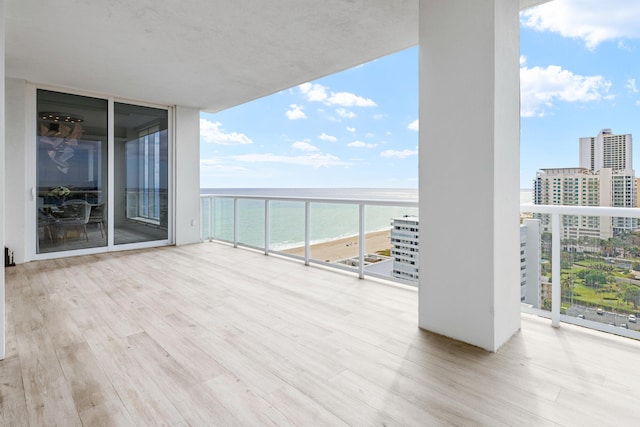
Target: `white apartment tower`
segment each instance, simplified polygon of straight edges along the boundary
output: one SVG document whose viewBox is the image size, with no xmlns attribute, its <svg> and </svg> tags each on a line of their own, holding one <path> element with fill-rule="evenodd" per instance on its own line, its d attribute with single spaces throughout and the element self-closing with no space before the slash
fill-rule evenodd
<svg viewBox="0 0 640 427">
<path fill-rule="evenodd" d="M 520 259 L 521 281 L 520 285 L 521 293 L 521 302 L 529 305 L 535 308 L 540 308 L 542 304 L 541 291 L 541 232 L 540 221 L 535 219 L 525 219 L 520 228 Z"/>
<path fill-rule="evenodd" d="M 392 226 L 390 238 L 391 242 L 391 255 L 394 259 L 393 264 L 392 277 L 410 281 L 418 281 L 418 257 L 419 219 L 415 216 L 405 216 L 400 218 L 396 218 L 392 220 Z"/>
<path fill-rule="evenodd" d="M 541 305 L 541 228 L 540 221 L 535 219 L 525 219 L 520 229 L 520 297 L 522 302 L 538 309 Z M 391 240 L 391 255 L 393 259 L 392 277 L 414 282 L 419 279 L 418 261 L 419 219 L 415 216 L 406 216 L 392 219 Z"/>
<path fill-rule="evenodd" d="M 613 135 L 610 129 L 602 129 L 597 137 L 580 138 L 580 168 L 564 168 L 542 169 L 535 175 L 533 200 L 535 204 L 577 206 L 637 207 L 637 185 L 632 163 L 632 134 L 620 135 Z M 622 231 L 638 229 L 638 220 L 630 218 L 569 215 L 562 215 L 562 230 L 563 238 L 576 240 L 586 237 L 607 239 Z M 550 231 L 550 220 L 548 215 L 534 215 L 541 220 L 543 231 Z"/>
<path fill-rule="evenodd" d="M 594 172 L 604 168 L 608 168 L 614 171 L 625 170 L 633 170 L 632 161 L 632 134 L 614 135 L 610 129 L 602 129 L 596 137 L 583 137 L 579 139 L 580 147 L 580 167 L 588 169 Z"/>
</svg>

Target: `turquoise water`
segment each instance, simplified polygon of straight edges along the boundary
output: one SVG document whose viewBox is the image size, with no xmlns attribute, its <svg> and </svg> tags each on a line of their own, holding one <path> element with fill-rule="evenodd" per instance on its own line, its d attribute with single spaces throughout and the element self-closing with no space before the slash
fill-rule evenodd
<svg viewBox="0 0 640 427">
<path fill-rule="evenodd" d="M 378 189 L 202 189 L 201 194 L 223 194 L 294 197 L 311 197 L 316 198 L 417 201 L 417 191 L 412 189 L 402 189 L 398 190 Z M 332 203 L 310 203 L 310 239 L 312 244 L 358 235 L 359 213 L 358 206 Z M 275 250 L 302 246 L 304 242 L 305 207 L 304 202 L 278 201 L 271 201 L 269 206 L 270 224 L 269 246 Z M 238 220 L 239 242 L 263 248 L 265 241 L 265 202 L 258 200 L 238 200 Z M 392 219 L 406 215 L 417 215 L 419 209 L 415 208 L 370 205 L 365 207 L 365 232 L 379 231 L 389 229 Z M 213 238 L 233 241 L 233 200 L 220 198 L 213 201 Z M 202 237 L 206 239 L 209 233 L 209 200 L 203 202 Z"/>
<path fill-rule="evenodd" d="M 399 201 L 418 201 L 417 189 L 202 189 L 200 194 L 228 194 L 235 195 L 295 197 L 342 199 L 386 200 Z M 358 205 L 310 203 L 310 238 L 312 244 L 358 235 Z M 280 201 L 272 201 L 269 206 L 270 224 L 269 248 L 279 250 L 302 246 L 304 242 L 305 209 L 303 202 Z M 265 202 L 258 200 L 238 200 L 238 220 L 239 242 L 258 247 L 264 247 L 265 239 Z M 418 208 L 369 205 L 365 207 L 365 233 L 389 229 L 392 219 L 406 215 L 418 215 Z M 213 238 L 233 241 L 233 200 L 220 198 L 213 201 Z M 209 236 L 209 200 L 203 201 L 202 238 L 206 240 Z M 531 190 L 523 189 L 520 194 L 520 203 L 531 203 Z"/>
</svg>

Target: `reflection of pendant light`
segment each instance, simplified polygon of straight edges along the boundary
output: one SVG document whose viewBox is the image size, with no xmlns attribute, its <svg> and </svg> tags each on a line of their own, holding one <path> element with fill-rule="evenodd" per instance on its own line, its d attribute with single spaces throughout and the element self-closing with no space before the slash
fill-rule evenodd
<svg viewBox="0 0 640 427">
<path fill-rule="evenodd" d="M 46 121 L 60 123 L 58 122 L 73 123 L 80 123 L 84 121 L 83 117 L 79 115 L 75 114 L 55 112 L 40 112 L 39 115 L 40 119 Z"/>
</svg>

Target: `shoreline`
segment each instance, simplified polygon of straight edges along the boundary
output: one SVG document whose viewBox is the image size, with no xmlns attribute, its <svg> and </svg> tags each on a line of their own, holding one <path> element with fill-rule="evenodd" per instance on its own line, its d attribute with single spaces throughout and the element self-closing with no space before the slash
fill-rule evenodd
<svg viewBox="0 0 640 427">
<path fill-rule="evenodd" d="M 310 254 L 311 258 L 319 260 L 332 262 L 342 259 L 358 256 L 359 251 L 358 246 L 358 236 L 349 237 L 310 245 Z M 365 253 L 375 253 L 378 251 L 390 249 L 391 245 L 390 240 L 390 234 L 391 230 L 383 230 L 374 232 L 366 233 L 364 238 L 365 248 Z M 281 250 L 280 252 L 304 257 L 304 246 Z"/>
</svg>

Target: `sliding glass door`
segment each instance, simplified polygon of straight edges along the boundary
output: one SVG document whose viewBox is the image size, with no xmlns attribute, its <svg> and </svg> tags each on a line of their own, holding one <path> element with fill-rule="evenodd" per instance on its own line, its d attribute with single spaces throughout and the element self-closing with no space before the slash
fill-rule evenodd
<svg viewBox="0 0 640 427">
<path fill-rule="evenodd" d="M 169 243 L 169 136 L 168 132 L 169 110 L 116 102 L 110 100 L 37 89 L 36 209 L 37 213 L 36 254 L 140 244 L 148 242 Z M 109 124 L 109 114 L 113 114 L 112 129 Z"/>
<path fill-rule="evenodd" d="M 107 127 L 108 107 L 107 100 L 43 90 L 37 90 L 37 134 L 36 165 L 37 253 L 44 253 L 106 246 L 108 241 L 106 232 L 107 170 L 108 131 Z"/>
<path fill-rule="evenodd" d="M 114 241 L 115 245 L 168 239 L 168 110 L 119 103 L 115 103 L 114 108 L 115 123 L 114 154 L 114 179 L 115 195 L 114 208 Z"/>
</svg>

